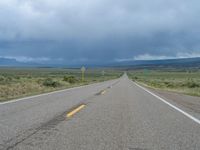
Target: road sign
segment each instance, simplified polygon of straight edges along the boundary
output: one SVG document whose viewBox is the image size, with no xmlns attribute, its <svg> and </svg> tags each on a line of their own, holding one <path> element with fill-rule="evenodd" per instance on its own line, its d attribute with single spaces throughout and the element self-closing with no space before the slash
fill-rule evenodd
<svg viewBox="0 0 200 150">
<path fill-rule="evenodd" d="M 84 66 L 82 68 L 81 66 L 82 78 L 82 83 L 84 80 L 84 76 L 86 69 Z"/>
<path fill-rule="evenodd" d="M 84 72 L 86 71 L 84 70 L 86 70 L 84 66 L 82 68 L 81 66 L 81 71 Z"/>
</svg>

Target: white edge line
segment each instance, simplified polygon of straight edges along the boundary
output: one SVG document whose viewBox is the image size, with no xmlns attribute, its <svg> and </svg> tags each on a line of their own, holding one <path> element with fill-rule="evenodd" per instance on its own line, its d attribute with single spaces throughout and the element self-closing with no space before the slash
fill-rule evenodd
<svg viewBox="0 0 200 150">
<path fill-rule="evenodd" d="M 95 83 L 81 86 L 70 88 L 65 89 L 51 92 L 41 94 L 37 95 L 31 96 L 26 97 L 12 100 L 4 102 L 0 102 L 0 106 L 1 105 L 12 103 L 15 103 L 16 102 L 25 100 L 39 97 L 53 94 L 62 92 L 67 91 L 73 90 L 76 89 L 83 88 L 88 86 L 92 86 L 92 85 L 106 82 L 110 81 L 114 81 L 112 80 L 107 80 L 109 81 L 99 82 Z M 115 78 L 114 80 L 116 80 Z"/>
<path fill-rule="evenodd" d="M 12 100 L 4 102 L 1 102 L 0 105 L 2 105 L 16 102 L 28 99 L 30 99 L 43 96 L 50 95 L 56 93 L 58 93 L 71 90 L 76 89 L 82 88 L 90 85 L 85 85 L 83 86 L 75 87 L 61 90 L 50 92 L 37 95 L 31 96 L 26 97 Z"/>
<path fill-rule="evenodd" d="M 199 124 L 200 124 L 200 120 L 194 117 L 186 112 L 175 106 L 168 102 L 164 99 L 155 94 L 151 92 L 145 88 L 134 82 L 132 82 L 142 89 L 152 95 L 160 100 L 166 104 L 173 108 L 181 113 L 194 121 Z"/>
</svg>

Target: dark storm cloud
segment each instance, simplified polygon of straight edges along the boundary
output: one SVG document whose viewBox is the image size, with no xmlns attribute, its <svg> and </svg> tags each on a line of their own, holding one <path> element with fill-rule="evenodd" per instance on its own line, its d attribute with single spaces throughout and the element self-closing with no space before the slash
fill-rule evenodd
<svg viewBox="0 0 200 150">
<path fill-rule="evenodd" d="M 62 0 L 58 1 L 46 0 L 2 0 L 0 3 L 0 56 L 17 58 L 22 61 L 39 61 L 64 63 L 107 62 L 118 60 L 135 59 L 149 59 L 183 57 L 191 57 L 200 55 L 200 46 L 199 42 L 200 38 L 200 22 L 199 18 L 200 10 L 200 3 L 196 0 L 187 1 L 185 0 L 153 0 L 149 1 L 143 0 L 127 0 L 123 1 L 115 0 Z"/>
</svg>

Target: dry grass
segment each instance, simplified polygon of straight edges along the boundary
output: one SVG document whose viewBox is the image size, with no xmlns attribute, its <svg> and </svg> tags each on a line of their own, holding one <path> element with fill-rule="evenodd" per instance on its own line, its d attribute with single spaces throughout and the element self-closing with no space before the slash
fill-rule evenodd
<svg viewBox="0 0 200 150">
<path fill-rule="evenodd" d="M 133 71 L 129 72 L 129 74 L 130 78 L 147 86 L 152 87 L 156 89 L 160 89 L 182 93 L 195 96 L 200 96 L 200 72 L 198 71 L 189 72 L 183 71 L 179 71 L 179 72 L 175 70 L 171 71 L 161 70 L 144 70 L 136 70 L 138 71 Z"/>
<path fill-rule="evenodd" d="M 85 79 L 83 83 L 81 80 L 81 72 L 77 69 L 61 69 L 39 68 L 0 68 L 0 101 L 4 101 L 16 98 L 19 98 L 32 95 L 39 94 L 52 91 L 68 88 L 77 86 L 84 85 L 105 80 L 113 79 L 118 77 L 122 74 L 121 73 L 120 71 L 112 70 L 106 70 L 106 73 L 104 78 L 101 74 L 101 70 L 94 69 L 88 70 L 87 71 L 85 75 Z M 70 78 L 69 80 L 65 79 L 69 77 Z"/>
</svg>

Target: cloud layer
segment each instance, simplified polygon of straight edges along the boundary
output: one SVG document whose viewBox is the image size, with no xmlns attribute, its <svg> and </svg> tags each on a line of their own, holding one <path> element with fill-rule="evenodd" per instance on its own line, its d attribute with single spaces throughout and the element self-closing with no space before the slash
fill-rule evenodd
<svg viewBox="0 0 200 150">
<path fill-rule="evenodd" d="M 88 62 L 95 63 L 115 61 L 118 58 L 123 59 L 130 58 L 135 58 L 147 55 L 153 56 L 174 57 L 181 53 L 189 54 L 200 53 L 200 22 L 199 18 L 200 10 L 200 2 L 196 0 L 154 0 L 150 1 L 142 0 L 126 0 L 122 1 L 116 0 L 62 0 L 58 1 L 46 0 L 0 0 L 0 56 L 36 58 L 47 58 L 58 59 L 62 58 L 65 64 L 76 63 L 83 63 Z"/>
</svg>

